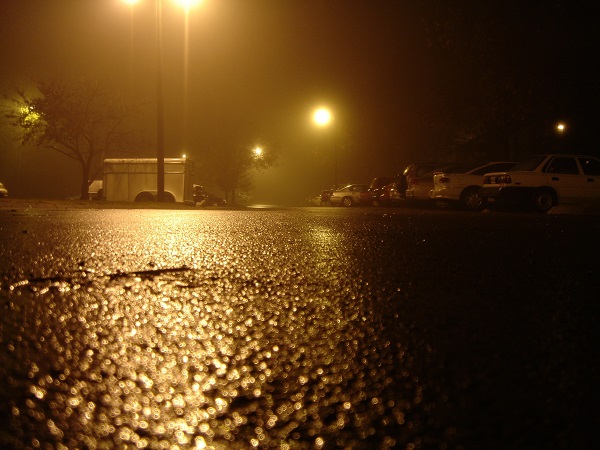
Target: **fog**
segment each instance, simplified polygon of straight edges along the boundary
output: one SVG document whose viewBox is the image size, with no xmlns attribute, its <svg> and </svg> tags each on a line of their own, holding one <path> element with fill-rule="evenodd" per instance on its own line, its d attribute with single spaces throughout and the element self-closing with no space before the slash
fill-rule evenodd
<svg viewBox="0 0 600 450">
<path fill-rule="evenodd" d="M 442 113 L 434 109 L 436 93 L 452 81 L 432 65 L 430 25 L 435 6 L 411 6 L 408 2 L 344 0 L 205 0 L 187 13 L 169 0 L 163 0 L 164 91 L 165 101 L 165 157 L 185 155 L 201 161 L 203 153 L 235 146 L 251 146 L 264 141 L 280 149 L 279 165 L 254 174 L 253 202 L 295 204 L 333 184 L 336 159 L 339 182 L 368 183 L 375 176 L 395 174 L 415 159 L 428 159 L 443 147 L 454 143 L 445 135 L 435 136 L 422 130 L 424 126 L 441 130 L 451 126 L 452 117 L 467 110 L 463 104 Z M 0 87 L 3 93 L 36 79 L 89 77 L 109 85 L 116 94 L 142 105 L 137 121 L 139 130 L 150 143 L 139 151 L 141 156 L 155 156 L 156 96 L 156 38 L 155 1 L 144 0 L 133 7 L 120 0 L 3 1 L 0 7 L 0 33 L 2 68 Z M 18 147 L 9 128 L 1 126 L 0 178 L 15 197 L 62 197 L 77 195 L 79 179 L 78 167 L 63 156 L 39 149 Z M 335 129 L 317 129 L 310 120 L 314 108 L 327 105 L 335 114 Z M 461 61 L 449 59 L 444 64 L 455 75 L 464 69 Z M 451 97 L 461 98 L 466 85 L 453 85 Z"/>
</svg>

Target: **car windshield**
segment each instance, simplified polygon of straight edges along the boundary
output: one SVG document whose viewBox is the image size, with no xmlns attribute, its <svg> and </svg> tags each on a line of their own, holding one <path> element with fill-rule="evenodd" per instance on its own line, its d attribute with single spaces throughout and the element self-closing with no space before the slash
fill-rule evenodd
<svg viewBox="0 0 600 450">
<path fill-rule="evenodd" d="M 433 172 L 440 172 L 442 171 L 446 173 L 455 174 L 459 174 L 466 173 L 477 168 L 482 165 L 480 164 L 482 163 L 475 163 L 477 164 L 463 165 L 457 165 L 444 168 L 441 170 L 437 170 Z"/>
<path fill-rule="evenodd" d="M 375 178 L 372 182 L 369 188 L 372 189 L 376 189 L 389 184 L 391 182 L 391 178 L 389 177 L 382 177 L 378 178 Z"/>
<path fill-rule="evenodd" d="M 454 173 L 468 173 L 482 166 L 487 163 L 478 162 L 476 163 L 468 164 L 461 167 L 457 169 L 452 171 Z"/>
<path fill-rule="evenodd" d="M 537 155 L 537 156 L 530 158 L 519 163 L 514 166 L 510 171 L 533 171 L 547 158 L 543 155 Z"/>
</svg>

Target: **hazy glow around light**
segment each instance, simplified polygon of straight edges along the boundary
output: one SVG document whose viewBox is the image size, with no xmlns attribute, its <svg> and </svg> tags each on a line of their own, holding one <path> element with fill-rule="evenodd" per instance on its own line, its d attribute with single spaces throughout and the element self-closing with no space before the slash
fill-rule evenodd
<svg viewBox="0 0 600 450">
<path fill-rule="evenodd" d="M 188 10 L 198 5 L 202 0 L 174 0 L 175 2 L 176 3 L 187 10 Z"/>
<path fill-rule="evenodd" d="M 320 108 L 315 111 L 315 112 L 313 116 L 313 119 L 316 124 L 320 126 L 324 126 L 329 124 L 333 119 L 333 117 L 329 110 L 325 108 Z"/>
<path fill-rule="evenodd" d="M 21 106 L 20 111 L 22 119 L 22 121 L 26 124 L 30 125 L 35 123 L 36 122 L 40 119 L 41 119 L 41 115 L 37 112 L 35 110 L 32 106 Z"/>
<path fill-rule="evenodd" d="M 173 0 L 173 2 L 184 8 L 188 10 L 196 6 L 201 3 L 202 0 Z M 133 5 L 141 2 L 144 0 L 121 0 L 124 2 Z"/>
</svg>

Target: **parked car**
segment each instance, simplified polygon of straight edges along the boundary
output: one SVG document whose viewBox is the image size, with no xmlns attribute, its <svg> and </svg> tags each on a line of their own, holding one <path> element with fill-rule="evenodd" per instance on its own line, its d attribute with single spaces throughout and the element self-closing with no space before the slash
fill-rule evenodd
<svg viewBox="0 0 600 450">
<path fill-rule="evenodd" d="M 427 162 L 423 163 L 414 163 L 407 166 L 404 170 L 402 174 L 407 187 L 410 180 L 414 177 L 420 177 L 441 167 L 447 166 L 450 163 L 434 162 Z"/>
<path fill-rule="evenodd" d="M 388 200 L 391 205 L 399 205 L 406 200 L 406 178 L 402 175 L 395 180 L 386 187 L 387 191 Z"/>
<path fill-rule="evenodd" d="M 4 197 L 8 197 L 8 191 L 4 185 L 0 181 L 0 198 Z"/>
<path fill-rule="evenodd" d="M 476 163 L 471 165 L 467 165 L 459 169 L 435 173 L 433 177 L 433 188 L 430 192 L 430 197 L 438 208 L 445 208 L 453 204 L 458 204 L 469 210 L 477 210 L 481 208 L 483 201 L 480 192 L 483 181 L 484 173 L 504 171 L 508 170 L 515 166 L 516 162 L 509 162 L 502 161 L 496 162 Z"/>
<path fill-rule="evenodd" d="M 93 180 L 88 189 L 88 195 L 90 200 L 102 200 L 103 198 L 103 180 Z"/>
<path fill-rule="evenodd" d="M 389 205 L 391 201 L 390 197 L 391 189 L 399 187 L 403 185 L 402 181 L 404 176 L 399 175 L 398 176 L 388 177 L 378 177 L 374 178 L 369 187 L 369 191 L 373 205 Z"/>
<path fill-rule="evenodd" d="M 320 206 L 321 204 L 321 195 L 319 194 L 307 198 L 306 200 L 308 205 L 313 206 Z"/>
<path fill-rule="evenodd" d="M 329 205 L 330 203 L 330 198 L 333 190 L 331 189 L 326 189 L 328 190 L 323 190 L 320 195 L 320 205 Z"/>
<path fill-rule="evenodd" d="M 483 184 L 481 194 L 485 201 L 492 202 L 506 202 L 531 207 L 539 212 L 546 212 L 561 202 L 587 202 L 600 200 L 600 159 L 592 156 L 557 154 L 547 154 L 536 156 L 521 162 L 508 171 L 488 173 L 484 175 Z"/>
<path fill-rule="evenodd" d="M 328 189 L 329 190 L 323 190 L 321 193 L 309 198 L 307 200 L 310 205 L 315 206 L 322 206 L 329 205 L 329 199 L 331 195 L 332 190 Z"/>
<path fill-rule="evenodd" d="M 392 177 L 386 177 L 377 177 L 373 179 L 369 187 L 369 191 L 372 203 L 376 205 L 380 204 L 380 197 L 383 193 L 385 187 L 391 183 Z"/>
<path fill-rule="evenodd" d="M 203 186 L 199 185 L 193 185 L 193 194 L 194 202 L 202 206 L 226 206 L 227 203 L 226 200 L 211 193 L 205 190 Z"/>
<path fill-rule="evenodd" d="M 430 197 L 430 192 L 433 187 L 433 175 L 437 172 L 459 171 L 463 164 L 445 164 L 429 171 L 420 176 L 412 175 L 414 176 L 407 177 L 406 199 L 410 201 L 429 201 Z"/>
<path fill-rule="evenodd" d="M 329 200 L 330 204 L 334 206 L 337 205 L 347 206 L 347 207 L 360 204 L 369 204 L 371 201 L 369 191 L 369 186 L 365 184 L 350 184 L 342 188 L 332 191 Z"/>
</svg>

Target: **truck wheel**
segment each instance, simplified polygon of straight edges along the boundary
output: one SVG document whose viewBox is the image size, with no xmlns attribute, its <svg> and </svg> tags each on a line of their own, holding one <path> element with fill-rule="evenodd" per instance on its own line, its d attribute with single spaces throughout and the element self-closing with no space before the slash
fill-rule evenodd
<svg viewBox="0 0 600 450">
<path fill-rule="evenodd" d="M 164 202 L 170 203 L 174 203 L 176 202 L 175 198 L 172 193 L 168 192 L 164 192 Z"/>
<path fill-rule="evenodd" d="M 547 189 L 539 189 L 533 194 L 532 201 L 533 207 L 536 211 L 541 213 L 545 213 L 551 209 L 555 204 L 555 198 L 554 194 L 551 190 Z"/>
<path fill-rule="evenodd" d="M 150 202 L 154 200 L 154 197 L 148 192 L 141 192 L 136 196 L 134 201 L 137 202 Z"/>
</svg>

